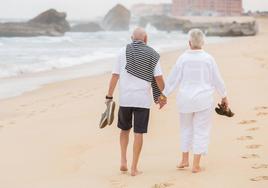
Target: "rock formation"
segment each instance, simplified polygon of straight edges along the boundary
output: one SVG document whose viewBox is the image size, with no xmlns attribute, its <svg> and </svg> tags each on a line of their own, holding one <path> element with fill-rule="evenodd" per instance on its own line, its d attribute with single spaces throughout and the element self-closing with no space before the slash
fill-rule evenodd
<svg viewBox="0 0 268 188">
<path fill-rule="evenodd" d="M 42 13 L 36 17 L 32 19 L 27 22 L 21 22 L 0 23 L 0 37 L 25 37 L 44 36 L 61 36 L 66 32 L 70 30 L 70 28 L 69 24 L 66 20 L 66 13 L 60 13 L 53 9 L 51 9 Z"/>
<path fill-rule="evenodd" d="M 178 31 L 183 29 L 185 25 L 190 23 L 190 21 L 182 19 L 172 18 L 173 17 L 154 15 L 156 16 L 151 16 L 141 17 L 139 21 L 139 25 L 143 27 L 146 27 L 147 24 L 151 24 L 153 26 L 157 29 L 163 31 Z"/>
<path fill-rule="evenodd" d="M 102 27 L 106 30 L 111 31 L 120 31 L 129 30 L 129 26 L 130 22 L 131 14 L 129 10 L 123 6 L 119 4 L 118 4 L 107 13 L 102 23 Z"/>
</svg>

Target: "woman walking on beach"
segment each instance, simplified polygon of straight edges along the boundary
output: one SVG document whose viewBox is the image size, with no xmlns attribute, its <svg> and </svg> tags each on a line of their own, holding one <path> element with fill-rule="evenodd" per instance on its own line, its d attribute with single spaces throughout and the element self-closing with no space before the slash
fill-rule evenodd
<svg viewBox="0 0 268 188">
<path fill-rule="evenodd" d="M 167 96 L 175 90 L 179 85 L 179 91 L 177 97 L 177 102 L 180 114 L 181 138 L 182 161 L 178 166 L 178 168 L 182 168 L 189 167 L 189 153 L 192 149 L 194 156 L 192 171 L 193 173 L 197 173 L 201 171 L 200 164 L 201 155 L 207 154 L 208 150 L 209 139 L 211 124 L 212 126 L 213 96 L 214 90 L 216 89 L 222 98 L 221 105 L 227 108 L 228 104 L 227 96 L 224 83 L 219 72 L 218 67 L 214 60 L 214 58 L 202 49 L 204 42 L 204 35 L 202 31 L 198 29 L 194 29 L 189 32 L 189 43 L 190 49 L 188 50 L 179 58 L 167 80 L 166 85 L 160 100 L 165 101 Z"/>
</svg>

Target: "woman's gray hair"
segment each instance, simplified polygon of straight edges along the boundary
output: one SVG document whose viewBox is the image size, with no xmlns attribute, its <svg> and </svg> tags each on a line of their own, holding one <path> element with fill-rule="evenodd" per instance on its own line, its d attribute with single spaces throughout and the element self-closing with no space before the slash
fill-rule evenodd
<svg viewBox="0 0 268 188">
<path fill-rule="evenodd" d="M 191 47 L 194 48 L 202 48 L 202 47 L 204 44 L 205 40 L 205 36 L 202 30 L 198 29 L 191 29 L 189 32 L 189 40 L 191 44 Z"/>
</svg>

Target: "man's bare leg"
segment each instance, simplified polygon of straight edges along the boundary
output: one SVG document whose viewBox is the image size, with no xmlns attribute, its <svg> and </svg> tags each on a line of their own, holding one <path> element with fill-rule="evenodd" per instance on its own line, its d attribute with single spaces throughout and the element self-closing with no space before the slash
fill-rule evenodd
<svg viewBox="0 0 268 188">
<path fill-rule="evenodd" d="M 183 152 L 182 155 L 182 161 L 181 162 L 177 167 L 181 169 L 187 167 L 189 167 L 189 152 Z"/>
<path fill-rule="evenodd" d="M 121 162 L 120 171 L 128 171 L 127 164 L 127 149 L 129 141 L 129 136 L 130 130 L 127 131 L 121 130 L 120 137 L 121 154 Z"/>
<path fill-rule="evenodd" d="M 195 173 L 199 173 L 201 170 L 200 164 L 201 156 L 200 154 L 195 154 L 194 157 L 193 163 L 193 167 L 192 172 Z"/>
<path fill-rule="evenodd" d="M 138 168 L 137 168 L 140 155 L 143 143 L 143 134 L 135 133 L 134 137 L 133 154 L 133 158 L 131 170 L 131 175 L 134 176 L 135 176 L 141 173 L 141 172 L 138 171 Z"/>
</svg>

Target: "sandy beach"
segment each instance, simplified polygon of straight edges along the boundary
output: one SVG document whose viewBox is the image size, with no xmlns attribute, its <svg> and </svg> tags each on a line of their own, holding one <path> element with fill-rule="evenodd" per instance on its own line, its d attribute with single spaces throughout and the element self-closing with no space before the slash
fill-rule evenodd
<svg viewBox="0 0 268 188">
<path fill-rule="evenodd" d="M 180 159 L 179 140 L 179 128 L 178 113 L 176 108 L 175 93 L 169 98 L 168 104 L 161 112 L 156 105 L 152 108 L 149 132 L 145 137 L 145 141 L 140 163 L 143 174 L 134 178 L 127 174 L 120 174 L 119 169 L 119 131 L 116 126 L 116 118 L 113 125 L 102 130 L 98 128 L 100 115 L 104 109 L 104 97 L 107 91 L 110 75 L 108 74 L 60 82 L 46 85 L 40 89 L 26 93 L 20 96 L 0 101 L 0 188 L 149 188 L 153 187 L 158 188 L 168 187 L 173 188 L 235 188 L 239 187 L 248 188 L 268 188 L 268 182 L 268 55 L 267 51 L 268 35 L 268 19 L 259 19 L 260 32 L 256 37 L 233 38 L 229 42 L 205 45 L 205 49 L 215 57 L 227 86 L 228 94 L 232 110 L 236 113 L 235 118 L 225 118 L 215 114 L 214 119 L 209 154 L 201 161 L 206 170 L 199 174 L 192 174 L 190 169 L 182 170 L 177 170 L 176 166 Z M 166 77 L 178 57 L 183 51 L 179 50 L 162 54 L 161 62 Z M 130 147 L 129 155 L 131 158 L 132 152 Z M 116 92 L 116 102 L 118 97 Z"/>
</svg>

